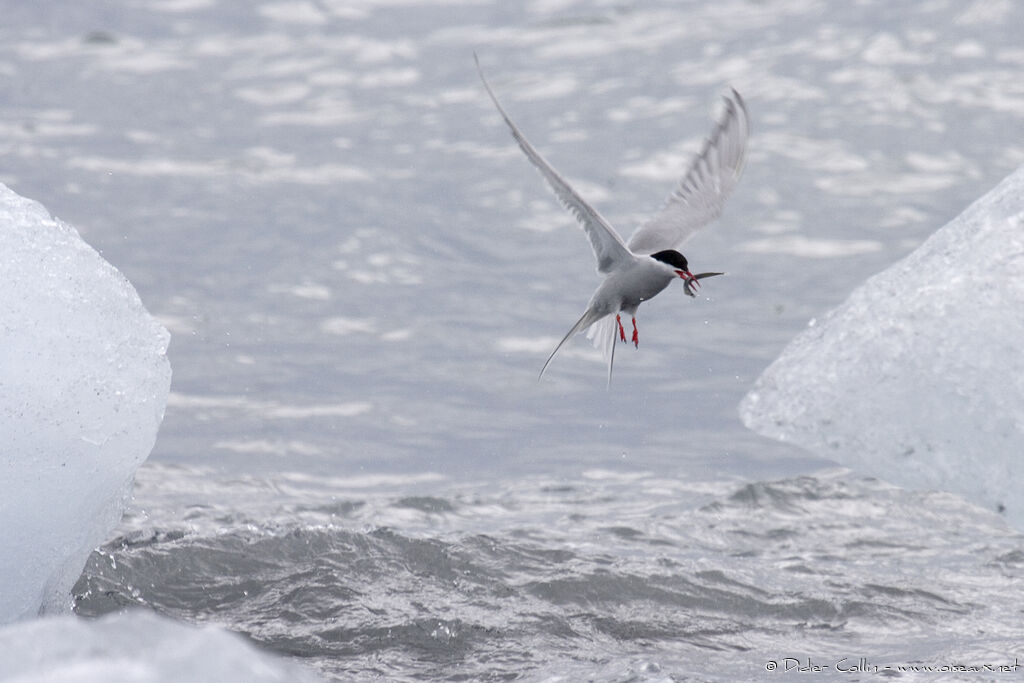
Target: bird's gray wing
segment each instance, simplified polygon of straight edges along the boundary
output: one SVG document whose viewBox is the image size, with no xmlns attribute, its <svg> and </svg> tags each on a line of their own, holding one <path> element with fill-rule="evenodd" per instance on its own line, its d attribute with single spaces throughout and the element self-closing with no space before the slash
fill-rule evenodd
<svg viewBox="0 0 1024 683">
<path fill-rule="evenodd" d="M 518 128 L 511 120 L 499 102 L 484 75 L 478 60 L 474 54 L 480 77 L 491 99 L 511 131 L 513 137 L 527 157 L 540 172 L 554 191 L 561 203 L 575 215 L 588 237 L 596 257 L 598 272 L 605 273 L 614 270 L 617 265 L 627 262 L 633 258 L 621 238 L 602 216 L 582 198 L 577 193 L 569 184 L 533 147 Z"/>
<path fill-rule="evenodd" d="M 637 254 L 648 254 L 677 247 L 699 229 L 719 216 L 726 200 L 740 178 L 745 162 L 749 128 L 747 111 L 743 100 L 733 88 L 723 96 L 724 108 L 702 148 L 660 212 L 637 229 L 628 242 L 628 248 Z"/>
</svg>

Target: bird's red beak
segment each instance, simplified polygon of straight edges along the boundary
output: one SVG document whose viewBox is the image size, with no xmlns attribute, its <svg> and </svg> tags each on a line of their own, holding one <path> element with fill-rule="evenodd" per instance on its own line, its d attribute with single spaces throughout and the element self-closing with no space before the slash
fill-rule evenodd
<svg viewBox="0 0 1024 683">
<path fill-rule="evenodd" d="M 699 286 L 699 281 L 690 271 L 686 270 L 677 270 L 675 271 L 680 278 L 685 280 L 687 284 Z"/>
</svg>

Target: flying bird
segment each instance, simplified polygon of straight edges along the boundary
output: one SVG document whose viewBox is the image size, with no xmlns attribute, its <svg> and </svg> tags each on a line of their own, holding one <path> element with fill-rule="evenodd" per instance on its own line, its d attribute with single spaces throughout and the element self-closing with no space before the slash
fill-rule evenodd
<svg viewBox="0 0 1024 683">
<path fill-rule="evenodd" d="M 504 110 L 486 79 L 474 53 L 480 77 L 487 92 L 521 149 L 554 191 L 561 203 L 574 214 L 589 239 L 597 261 L 597 269 L 604 277 L 583 314 L 553 350 L 540 371 L 539 380 L 559 350 L 576 333 L 587 330 L 587 335 L 604 354 L 608 364 L 608 386 L 611 381 L 616 339 L 628 342 L 621 317 L 625 313 L 632 319 L 632 342 L 638 348 L 639 340 L 635 314 L 640 304 L 658 294 L 677 278 L 684 280 L 684 293 L 693 297 L 701 279 L 723 273 L 690 273 L 687 258 L 676 249 L 694 233 L 720 215 L 725 201 L 736 185 L 744 167 L 748 134 L 748 116 L 743 100 L 733 88 L 723 95 L 724 105 L 701 149 L 659 213 L 637 228 L 627 243 L 603 217 L 573 189 L 530 143 Z"/>
</svg>

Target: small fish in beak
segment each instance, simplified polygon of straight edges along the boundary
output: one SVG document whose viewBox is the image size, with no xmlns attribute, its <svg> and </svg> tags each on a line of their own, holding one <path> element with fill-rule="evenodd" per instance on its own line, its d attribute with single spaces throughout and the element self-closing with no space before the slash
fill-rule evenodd
<svg viewBox="0 0 1024 683">
<path fill-rule="evenodd" d="M 706 272 L 693 275 L 687 271 L 685 274 L 689 276 L 689 279 L 685 279 L 684 288 L 686 294 L 691 297 L 695 297 L 696 295 L 694 287 L 699 287 L 699 280 L 705 278 L 725 274 L 721 272 Z"/>
</svg>

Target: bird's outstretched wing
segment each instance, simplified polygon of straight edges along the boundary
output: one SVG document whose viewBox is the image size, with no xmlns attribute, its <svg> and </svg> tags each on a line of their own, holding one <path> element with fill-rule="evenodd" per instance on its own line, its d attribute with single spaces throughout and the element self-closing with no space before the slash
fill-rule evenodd
<svg viewBox="0 0 1024 683">
<path fill-rule="evenodd" d="M 629 249 L 638 254 L 650 254 L 662 250 L 675 248 L 699 229 L 716 218 L 721 214 L 725 201 L 736 185 L 744 167 L 749 126 L 747 112 L 743 100 L 733 88 L 723 96 L 724 109 L 698 155 L 660 212 L 637 229 L 628 242 Z"/>
<path fill-rule="evenodd" d="M 605 273 L 611 271 L 619 264 L 627 262 L 633 258 L 621 238 L 600 214 L 584 200 L 577 193 L 569 184 L 533 147 L 509 117 L 499 102 L 484 75 L 478 59 L 474 53 L 474 57 L 482 81 L 491 99 L 511 131 L 512 135 L 522 150 L 552 188 L 562 204 L 574 214 L 587 234 L 596 256 L 598 272 Z"/>
</svg>

